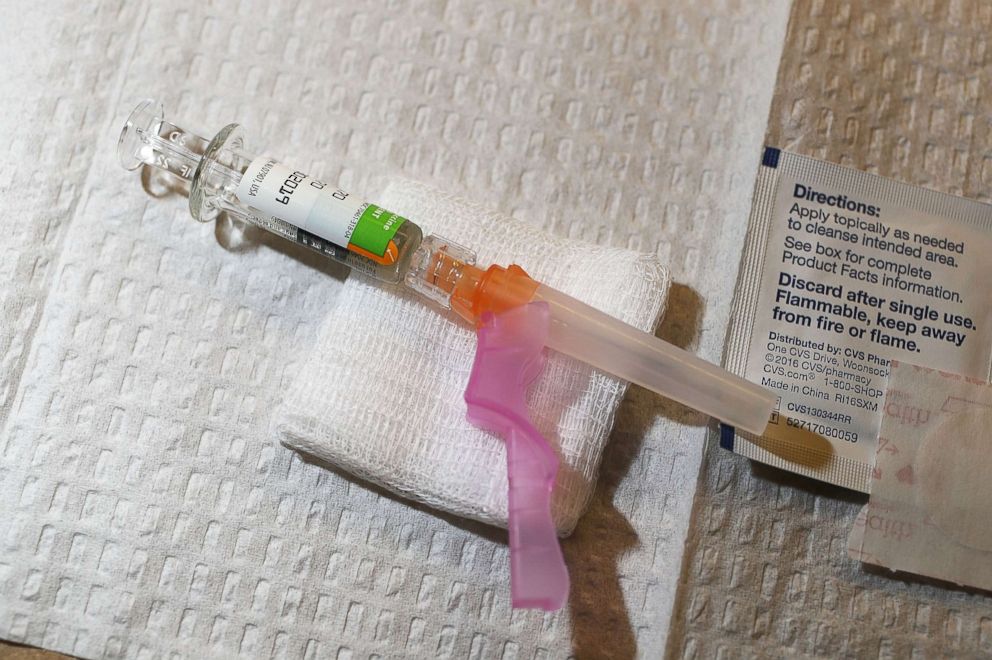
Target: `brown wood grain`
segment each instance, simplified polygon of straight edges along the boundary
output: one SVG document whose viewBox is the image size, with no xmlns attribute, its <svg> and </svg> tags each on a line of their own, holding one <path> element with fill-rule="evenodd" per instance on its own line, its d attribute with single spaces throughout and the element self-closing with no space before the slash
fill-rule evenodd
<svg viewBox="0 0 992 660">
<path fill-rule="evenodd" d="M 0 641 L 0 660 L 55 660 L 70 659 L 73 657 L 54 652 L 41 649 L 35 647 L 27 646 Z"/>
</svg>

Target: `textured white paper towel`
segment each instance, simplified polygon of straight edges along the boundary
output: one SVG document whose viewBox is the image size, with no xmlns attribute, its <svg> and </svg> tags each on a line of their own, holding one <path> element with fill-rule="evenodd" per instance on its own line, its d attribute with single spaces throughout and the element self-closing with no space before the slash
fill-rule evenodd
<svg viewBox="0 0 992 660">
<path fill-rule="evenodd" d="M 23 373 L 30 341 L 38 325 L 70 217 L 76 211 L 95 151 L 105 147 L 96 116 L 106 114 L 109 99 L 119 94 L 121 44 L 98 47 L 111 34 L 119 33 L 117 41 L 127 36 L 125 25 L 138 15 L 133 11 L 111 12 L 99 7 L 92 19 L 99 24 L 83 31 L 68 22 L 54 21 L 50 7 L 1 0 L 0 5 L 0 89 L 0 201 L 3 229 L 0 239 L 0 429 L 7 417 Z M 64 46 L 52 48 L 53 41 Z"/>
<path fill-rule="evenodd" d="M 687 556 L 668 648 L 672 655 L 708 657 L 731 651 L 746 656 L 899 657 L 986 657 L 992 654 L 992 600 L 989 596 L 933 584 L 924 579 L 867 569 L 846 555 L 847 537 L 866 497 L 749 462 L 713 444 L 708 450 L 688 542 Z M 917 2 L 910 0 L 830 2 L 799 0 L 794 3 L 768 129 L 767 144 L 943 191 L 988 200 L 992 191 L 992 143 L 988 138 L 992 110 L 990 53 L 987 46 L 992 27 L 992 4 L 980 0 Z"/>
<path fill-rule="evenodd" d="M 657 253 L 678 282 L 662 334 L 712 360 L 718 359 L 743 231 L 746 211 L 786 16 L 786 1 L 701 0 L 673 3 L 455 1 L 374 2 L 118 2 L 96 5 L 52 1 L 43 20 L 7 1 L 4 7 L 42 25 L 0 21 L 5 41 L 36 53 L 39 39 L 48 49 L 43 75 L 3 77 L 2 114 L 17 108 L 38 140 L 17 131 L 0 137 L 24 163 L 4 161 L 0 209 L 34 228 L 0 232 L 2 253 L 19 259 L 2 291 L 32 292 L 31 322 L 5 315 L 3 358 L 16 367 L 0 445 L 0 636 L 90 657 L 138 656 L 441 657 L 656 657 L 664 646 L 703 437 L 701 418 L 634 387 L 621 406 L 591 510 L 564 546 L 574 584 L 568 608 L 558 614 L 510 613 L 505 539 L 473 524 L 434 515 L 299 460 L 267 433 L 272 411 L 314 335 L 315 321 L 332 307 L 343 273 L 304 253 L 252 235 L 247 246 L 225 251 L 210 226 L 192 223 L 181 197 L 152 198 L 116 166 L 112 145 L 128 107 L 147 94 L 163 98 L 171 115 L 199 130 L 241 120 L 260 146 L 340 185 L 375 196 L 395 174 L 429 181 L 562 235 Z"/>
</svg>

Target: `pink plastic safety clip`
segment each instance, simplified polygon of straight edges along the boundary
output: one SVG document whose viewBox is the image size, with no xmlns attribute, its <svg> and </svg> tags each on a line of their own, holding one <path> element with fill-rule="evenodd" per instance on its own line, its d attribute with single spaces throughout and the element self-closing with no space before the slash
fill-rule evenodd
<svg viewBox="0 0 992 660">
<path fill-rule="evenodd" d="M 473 367 L 465 395 L 469 421 L 478 427 L 503 436 L 507 449 L 509 542 L 510 546 L 512 604 L 514 608 L 537 608 L 550 611 L 560 609 L 566 600 L 569 588 L 569 579 L 550 510 L 551 496 L 559 464 L 556 454 L 530 421 L 526 403 L 526 388 L 542 371 L 545 361 L 543 351 L 549 332 L 550 314 L 547 303 L 539 302 L 519 306 L 497 315 L 486 313 L 478 330 L 478 344 Z"/>
</svg>

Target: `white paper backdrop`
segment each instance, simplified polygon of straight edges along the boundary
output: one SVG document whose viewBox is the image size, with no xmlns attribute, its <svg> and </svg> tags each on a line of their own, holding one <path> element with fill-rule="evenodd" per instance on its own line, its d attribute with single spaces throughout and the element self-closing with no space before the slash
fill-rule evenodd
<svg viewBox="0 0 992 660">
<path fill-rule="evenodd" d="M 506 538 L 487 528 L 432 514 L 304 462 L 273 441 L 268 418 L 325 313 L 331 313 L 343 272 L 274 240 L 228 250 L 226 232 L 190 220 L 182 197 L 120 171 L 113 152 L 120 123 L 141 96 L 158 96 L 177 120 L 210 134 L 229 121 L 243 122 L 255 144 L 372 199 L 397 174 L 434 183 L 564 235 L 660 253 L 676 278 L 662 334 L 710 359 L 719 359 L 748 202 L 789 8 L 786 0 L 706 0 L 678 3 L 451 1 L 330 2 L 47 3 L 44 8 L 1 0 L 4 63 L 0 86 L 0 203 L 6 228 L 0 235 L 0 379 L 0 637 L 85 656 L 488 657 L 657 657 L 664 647 L 704 439 L 703 419 L 634 387 L 620 409 L 593 507 L 565 546 L 574 586 L 568 609 L 553 615 L 509 610 Z"/>
</svg>

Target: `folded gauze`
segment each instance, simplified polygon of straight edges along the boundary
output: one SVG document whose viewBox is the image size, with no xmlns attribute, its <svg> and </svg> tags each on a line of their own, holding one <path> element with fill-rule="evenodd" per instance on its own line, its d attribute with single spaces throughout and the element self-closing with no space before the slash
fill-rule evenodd
<svg viewBox="0 0 992 660">
<path fill-rule="evenodd" d="M 474 329 L 410 291 L 387 287 L 353 274 L 345 281 L 337 302 L 323 323 L 315 346 L 288 391 L 275 420 L 283 444 L 397 493 L 457 515 L 504 527 L 507 523 L 507 474 L 504 441 L 469 424 L 463 398 L 477 343 Z M 556 237 L 535 227 L 422 184 L 404 181 L 390 185 L 379 204 L 419 224 L 424 230 L 476 251 L 480 266 L 519 264 L 536 280 L 567 293 L 642 330 L 653 331 L 662 314 L 670 282 L 668 271 L 651 255 Z M 528 391 L 528 405 L 533 422 L 562 460 L 553 497 L 553 517 L 561 535 L 571 532 L 593 493 L 601 455 L 627 383 L 551 351 L 544 370 Z"/>
</svg>

